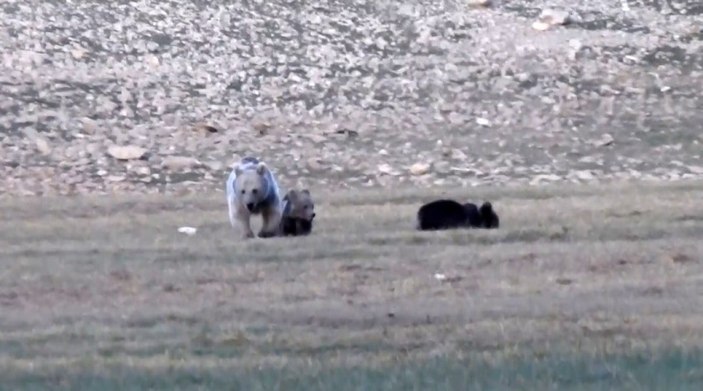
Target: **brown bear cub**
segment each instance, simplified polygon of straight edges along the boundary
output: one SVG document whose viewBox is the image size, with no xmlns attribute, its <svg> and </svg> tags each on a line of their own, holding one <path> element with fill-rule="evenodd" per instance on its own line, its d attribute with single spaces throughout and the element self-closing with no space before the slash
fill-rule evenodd
<svg viewBox="0 0 703 391">
<path fill-rule="evenodd" d="M 439 230 L 461 228 L 481 228 L 490 229 L 499 227 L 499 216 L 494 212 L 491 202 L 485 202 L 479 207 L 472 203 L 462 204 L 456 201 L 447 199 L 442 199 L 430 202 L 420 207 L 417 214 L 417 229 L 422 230 Z"/>
<path fill-rule="evenodd" d="M 309 190 L 305 189 L 301 191 L 291 190 L 283 197 L 283 213 L 280 226 L 280 235 L 285 236 L 294 236 L 307 235 L 311 233 L 313 220 L 316 215 L 314 211 L 314 203 Z"/>
</svg>

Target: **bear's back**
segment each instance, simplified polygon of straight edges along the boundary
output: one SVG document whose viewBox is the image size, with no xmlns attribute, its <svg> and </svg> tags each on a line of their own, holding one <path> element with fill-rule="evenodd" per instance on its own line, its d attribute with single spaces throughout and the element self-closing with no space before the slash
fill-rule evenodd
<svg viewBox="0 0 703 391">
<path fill-rule="evenodd" d="M 423 230 L 433 230 L 455 228 L 462 227 L 466 225 L 468 221 L 467 210 L 463 205 L 453 200 L 441 199 L 423 205 L 418 211 L 417 217 L 418 229 Z"/>
</svg>

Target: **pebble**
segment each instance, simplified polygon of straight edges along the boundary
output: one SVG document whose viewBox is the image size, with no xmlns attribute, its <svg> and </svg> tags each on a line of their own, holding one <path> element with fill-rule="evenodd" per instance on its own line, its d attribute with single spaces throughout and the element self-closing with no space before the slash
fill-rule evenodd
<svg viewBox="0 0 703 391">
<path fill-rule="evenodd" d="M 43 155 L 47 155 L 51 154 L 51 148 L 48 143 L 44 138 L 38 137 L 34 140 L 38 151 Z"/>
<path fill-rule="evenodd" d="M 193 128 L 195 132 L 205 135 L 210 135 L 215 133 L 219 133 L 221 131 L 216 127 L 208 124 L 202 123 L 198 123 L 200 124 L 196 124 Z"/>
<path fill-rule="evenodd" d="M 377 167 L 379 172 L 383 174 L 392 175 L 396 172 L 395 171 L 389 164 L 384 164 L 381 164 Z"/>
<path fill-rule="evenodd" d="M 83 125 L 83 132 L 86 134 L 93 134 L 97 131 L 96 130 L 98 127 L 97 122 L 92 119 L 87 117 L 83 117 L 81 121 Z"/>
<path fill-rule="evenodd" d="M 225 166 L 224 165 L 221 161 L 207 161 L 209 162 L 205 162 L 204 165 L 213 171 L 218 171 L 223 170 Z"/>
<path fill-rule="evenodd" d="M 567 24 L 569 21 L 569 13 L 565 11 L 561 10 L 551 9 L 543 9 L 540 14 L 537 21 L 532 24 L 532 28 L 536 30 L 542 31 L 547 30 L 553 26 Z"/>
<path fill-rule="evenodd" d="M 530 185 L 535 185 L 546 182 L 554 182 L 561 181 L 562 177 L 552 174 L 542 174 L 535 176 L 529 181 Z"/>
<path fill-rule="evenodd" d="M 183 226 L 178 228 L 178 232 L 181 233 L 191 236 L 195 235 L 197 232 L 197 228 L 193 227 L 185 226 Z"/>
<path fill-rule="evenodd" d="M 322 143 L 326 141 L 327 141 L 327 137 L 317 134 L 311 134 L 306 136 L 314 143 Z"/>
<path fill-rule="evenodd" d="M 489 127 L 492 125 L 491 121 L 485 118 L 479 117 L 478 116 L 475 120 L 477 124 L 478 124 L 482 126 Z"/>
<path fill-rule="evenodd" d="M 445 174 L 449 173 L 451 169 L 451 165 L 449 162 L 445 161 L 439 161 L 433 165 L 436 172 L 441 174 Z"/>
<path fill-rule="evenodd" d="M 314 170 L 318 170 L 322 169 L 322 165 L 319 158 L 309 158 L 307 161 L 307 165 L 309 169 Z"/>
<path fill-rule="evenodd" d="M 455 160 L 463 161 L 467 159 L 467 155 L 462 151 L 458 149 L 453 149 L 451 152 L 451 158 Z"/>
<path fill-rule="evenodd" d="M 162 163 L 162 167 L 172 170 L 178 170 L 191 169 L 199 167 L 203 164 L 200 161 L 192 157 L 184 156 L 168 156 L 163 159 Z"/>
<path fill-rule="evenodd" d="M 594 142 L 595 145 L 601 147 L 609 146 L 613 144 L 615 140 L 614 141 L 614 137 L 610 134 L 606 133 L 598 140 Z"/>
<path fill-rule="evenodd" d="M 126 178 L 123 176 L 113 175 L 111 175 L 106 177 L 106 181 L 109 182 L 121 182 L 125 180 Z"/>
<path fill-rule="evenodd" d="M 411 166 L 409 170 L 412 175 L 417 175 L 415 176 L 423 175 L 429 172 L 431 168 L 431 164 L 427 163 L 416 163 Z"/>
<path fill-rule="evenodd" d="M 491 0 L 468 0 L 468 5 L 471 7 L 488 7 L 492 4 Z"/>
<path fill-rule="evenodd" d="M 144 176 L 150 176 L 151 174 L 151 169 L 147 166 L 137 166 L 139 167 L 135 167 L 133 170 L 136 174 Z"/>
<path fill-rule="evenodd" d="M 571 173 L 572 175 L 570 176 L 573 176 L 581 180 L 588 181 L 595 179 L 595 177 L 591 170 L 580 170 L 579 171 L 575 171 Z"/>
</svg>

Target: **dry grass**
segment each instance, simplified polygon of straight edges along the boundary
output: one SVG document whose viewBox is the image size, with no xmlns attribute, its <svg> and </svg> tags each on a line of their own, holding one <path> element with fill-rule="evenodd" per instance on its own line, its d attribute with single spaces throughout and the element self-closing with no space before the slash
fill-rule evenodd
<svg viewBox="0 0 703 391">
<path fill-rule="evenodd" d="M 0 372 L 5 381 L 16 382 L 52 374 L 46 381 L 89 386 L 81 376 L 128 369 L 139 372 L 238 370 L 261 367 L 307 367 L 315 360 L 319 368 L 381 367 L 402 360 L 479 355 L 489 361 L 534 354 L 596 355 L 699 347 L 703 345 L 703 241 L 703 183 L 693 182 L 675 185 L 613 184 L 609 186 L 456 190 L 419 195 L 408 189 L 327 194 L 315 190 L 319 218 L 311 237 L 240 241 L 228 225 L 222 194 L 201 197 L 53 198 L 2 201 L 3 219 L 0 223 Z M 501 217 L 502 228 L 493 231 L 463 230 L 424 234 L 413 229 L 415 212 L 421 203 L 441 194 L 476 201 L 490 198 Z M 197 226 L 199 232 L 191 238 L 176 232 L 181 225 Z M 434 273 L 445 273 L 447 281 L 434 279 Z"/>
</svg>

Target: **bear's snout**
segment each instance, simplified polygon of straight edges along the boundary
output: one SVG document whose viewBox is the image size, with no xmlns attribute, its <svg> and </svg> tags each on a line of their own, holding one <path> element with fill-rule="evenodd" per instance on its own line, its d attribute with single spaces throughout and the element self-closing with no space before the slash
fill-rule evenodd
<svg viewBox="0 0 703 391">
<path fill-rule="evenodd" d="M 253 203 L 247 203 L 246 205 L 247 209 L 251 212 L 254 210 L 255 204 Z"/>
<path fill-rule="evenodd" d="M 315 218 L 316 214 L 314 213 L 313 212 L 310 218 L 310 222 L 311 221 Z"/>
</svg>

